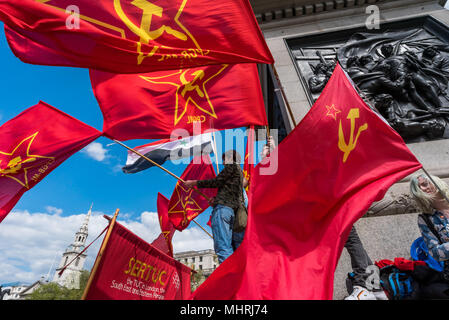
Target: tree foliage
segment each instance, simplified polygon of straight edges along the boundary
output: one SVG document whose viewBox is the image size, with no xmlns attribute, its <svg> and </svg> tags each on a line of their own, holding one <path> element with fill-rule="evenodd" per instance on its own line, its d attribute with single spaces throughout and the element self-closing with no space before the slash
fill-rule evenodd
<svg viewBox="0 0 449 320">
<path fill-rule="evenodd" d="M 87 284 L 90 272 L 86 270 L 82 270 L 80 278 L 80 289 L 69 289 L 65 287 L 61 286 L 54 282 L 42 285 L 28 296 L 26 300 L 80 300 Z"/>
<path fill-rule="evenodd" d="M 194 270 L 197 271 L 193 273 L 191 277 L 191 290 L 193 291 L 195 290 L 204 282 L 205 278 L 202 270 Z"/>
</svg>

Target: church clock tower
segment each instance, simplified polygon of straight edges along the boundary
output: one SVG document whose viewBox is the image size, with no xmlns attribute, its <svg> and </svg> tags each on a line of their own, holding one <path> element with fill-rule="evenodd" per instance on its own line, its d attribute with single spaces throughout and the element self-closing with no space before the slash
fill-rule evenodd
<svg viewBox="0 0 449 320">
<path fill-rule="evenodd" d="M 85 243 L 88 236 L 88 225 L 92 210 L 92 204 L 83 223 L 78 231 L 75 235 L 73 243 L 67 247 L 66 251 L 63 254 L 59 265 L 57 269 L 53 278 L 53 282 L 55 282 L 70 289 L 75 289 L 79 288 L 79 283 L 81 272 L 83 269 L 84 263 L 87 256 L 85 253 L 78 255 L 85 247 Z M 76 256 L 76 260 L 69 265 L 60 276 L 58 273 L 62 270 L 64 266 L 71 262 Z"/>
</svg>

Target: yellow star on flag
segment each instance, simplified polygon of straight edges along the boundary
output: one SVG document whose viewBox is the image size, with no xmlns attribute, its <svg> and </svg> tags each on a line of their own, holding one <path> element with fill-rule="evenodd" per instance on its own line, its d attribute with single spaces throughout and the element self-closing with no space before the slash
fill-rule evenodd
<svg viewBox="0 0 449 320">
<path fill-rule="evenodd" d="M 218 118 L 215 111 L 214 107 L 208 94 L 206 86 L 209 81 L 218 76 L 229 66 L 225 64 L 220 66 L 209 66 L 201 68 L 179 70 L 179 71 L 165 75 L 156 77 L 140 76 L 144 80 L 154 84 L 174 86 L 176 88 L 175 99 L 175 104 L 174 125 L 177 125 L 186 113 L 190 104 L 194 105 L 198 109 L 210 116 L 216 119 Z"/>
<path fill-rule="evenodd" d="M 50 157 L 30 154 L 30 149 L 33 142 L 39 132 L 37 132 L 32 135 L 24 139 L 10 152 L 6 152 L 0 151 L 0 178 L 5 177 L 9 178 L 17 182 L 25 188 L 29 189 L 28 171 L 33 168 L 40 166 L 43 162 L 38 159 L 54 159 L 54 157 Z"/>
<path fill-rule="evenodd" d="M 203 54 L 203 51 L 195 38 L 187 28 L 179 19 L 188 1 L 189 0 L 178 0 L 177 11 L 175 16 L 170 16 L 166 13 L 169 8 L 165 8 L 156 4 L 156 1 L 144 0 L 113 0 L 113 8 L 120 22 L 104 21 L 95 16 L 97 12 L 87 12 L 86 8 L 81 7 L 79 17 L 80 19 L 96 25 L 119 34 L 123 38 L 132 40 L 138 36 L 137 47 L 137 64 L 140 65 L 145 58 L 152 57 L 159 49 L 174 49 L 170 46 L 160 45 L 153 45 L 151 52 L 144 53 L 142 49 L 142 44 L 147 45 L 152 45 L 152 43 L 162 36 L 167 35 L 170 40 L 176 39 L 180 41 L 184 42 L 190 39 L 193 51 L 198 50 L 197 53 Z M 61 4 L 56 0 L 34 0 L 61 11 L 66 12 L 66 7 Z M 136 9 L 141 12 L 140 24 L 134 24 L 134 17 L 129 17 L 133 12 L 135 16 Z M 183 45 L 178 46 L 183 48 Z"/>
<path fill-rule="evenodd" d="M 342 112 L 341 111 L 341 110 L 336 109 L 333 103 L 331 106 L 326 106 L 327 111 L 326 116 L 330 116 L 331 117 L 335 120 L 337 120 L 337 114 Z"/>
<path fill-rule="evenodd" d="M 164 231 L 163 229 L 162 216 L 160 216 L 159 219 L 160 226 L 165 239 L 167 240 L 169 239 L 170 231 Z"/>
<path fill-rule="evenodd" d="M 202 209 L 195 200 L 191 196 L 194 189 L 184 189 L 179 182 L 176 186 L 175 190 L 178 196 L 178 198 L 174 205 L 168 210 L 168 214 L 173 213 L 182 213 L 183 217 L 182 226 L 185 226 L 188 222 L 188 213 L 199 211 L 203 210 Z"/>
</svg>

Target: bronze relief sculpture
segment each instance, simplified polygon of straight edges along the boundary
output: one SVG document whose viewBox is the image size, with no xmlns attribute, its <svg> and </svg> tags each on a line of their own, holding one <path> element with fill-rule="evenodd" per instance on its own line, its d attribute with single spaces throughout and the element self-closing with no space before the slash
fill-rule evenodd
<svg viewBox="0 0 449 320">
<path fill-rule="evenodd" d="M 321 92 L 330 76 L 337 60 L 354 82 L 358 91 L 368 104 L 376 108 L 395 130 L 403 137 L 406 142 L 416 142 L 436 139 L 449 138 L 449 97 L 448 93 L 449 69 L 449 46 L 445 43 L 422 28 L 416 28 L 405 30 L 396 30 L 377 33 L 359 32 L 354 34 L 336 50 L 336 59 L 325 60 L 318 50 L 317 54 L 320 59 L 319 63 L 309 63 L 313 74 L 308 80 L 309 91 L 314 94 Z"/>
</svg>

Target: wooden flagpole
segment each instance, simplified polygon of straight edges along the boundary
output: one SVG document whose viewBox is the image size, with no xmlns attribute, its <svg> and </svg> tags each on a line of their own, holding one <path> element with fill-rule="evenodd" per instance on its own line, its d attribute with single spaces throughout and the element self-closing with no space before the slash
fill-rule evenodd
<svg viewBox="0 0 449 320">
<path fill-rule="evenodd" d="M 164 171 L 175 178 L 176 179 L 184 183 L 186 182 L 181 178 L 163 167 L 147 157 L 136 150 L 132 148 L 129 147 L 121 142 L 117 140 L 113 139 L 113 141 L 129 150 L 134 153 L 138 155 Z M 208 202 L 212 200 L 199 190 L 194 188 L 191 189 L 201 196 L 205 198 Z"/>
<path fill-rule="evenodd" d="M 164 171 L 172 176 L 178 180 L 184 183 L 185 181 L 181 178 L 163 167 L 147 157 L 136 150 L 133 150 L 135 149 L 129 147 L 121 142 L 117 140 L 113 139 L 114 142 L 124 147 L 134 153 L 138 155 Z M 199 195 L 203 197 L 209 202 L 212 200 L 199 190 L 195 188 L 192 188 L 192 190 L 199 194 Z M 212 235 L 205 230 L 199 223 L 194 220 L 191 220 L 195 223 L 213 239 Z"/>
<path fill-rule="evenodd" d="M 120 209 L 116 209 L 115 213 L 112 219 L 109 224 L 108 230 L 96 259 L 88 280 L 87 284 L 82 297 L 81 300 L 85 300 L 88 292 L 90 288 L 97 271 L 100 262 L 103 254 L 105 250 L 112 232 L 114 226 Z"/>
<path fill-rule="evenodd" d="M 197 221 L 193 220 L 192 220 L 196 225 L 197 223 L 197 227 L 198 226 L 207 234 L 213 239 L 213 236 L 200 225 Z"/>
</svg>

